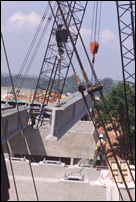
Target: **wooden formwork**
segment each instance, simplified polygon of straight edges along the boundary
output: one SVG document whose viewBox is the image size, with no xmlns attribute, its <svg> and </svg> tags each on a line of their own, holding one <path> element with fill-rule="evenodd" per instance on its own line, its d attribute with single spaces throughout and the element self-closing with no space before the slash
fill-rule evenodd
<svg viewBox="0 0 136 202">
<path fill-rule="evenodd" d="M 131 177 L 130 172 L 128 168 L 128 166 L 125 160 L 120 160 L 122 161 L 118 161 L 119 164 L 123 175 L 126 182 L 130 182 L 131 181 Z M 119 170 L 116 162 L 114 161 L 109 161 L 111 167 L 114 175 L 117 182 L 118 183 L 123 183 L 123 180 Z M 110 170 L 110 178 L 113 182 L 114 180 L 114 179 Z M 129 165 L 129 161 L 127 161 L 128 163 Z"/>
</svg>

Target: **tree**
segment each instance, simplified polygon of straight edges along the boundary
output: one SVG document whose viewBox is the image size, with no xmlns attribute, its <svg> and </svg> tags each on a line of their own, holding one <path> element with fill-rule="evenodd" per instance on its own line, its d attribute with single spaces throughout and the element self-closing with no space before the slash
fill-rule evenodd
<svg viewBox="0 0 136 202">
<path fill-rule="evenodd" d="M 115 86 L 113 79 L 109 78 L 106 77 L 106 78 L 101 81 L 101 82 L 103 85 L 103 92 L 105 95 L 111 91 L 111 87 L 114 86 Z"/>
<path fill-rule="evenodd" d="M 116 85 L 117 86 L 111 87 L 111 92 L 106 95 L 105 98 L 107 107 L 111 116 L 115 123 L 116 129 L 119 133 L 120 134 L 119 138 L 121 142 L 121 144 L 123 148 L 126 152 L 127 154 L 127 158 L 130 159 L 130 150 L 129 141 L 130 141 L 128 133 L 127 115 L 125 99 L 124 87 L 124 83 L 120 82 Z M 128 99 L 129 111 L 129 115 L 133 123 L 134 121 L 135 123 L 135 108 L 132 101 L 132 98 L 135 99 L 135 91 L 132 87 L 131 90 L 129 84 L 126 84 L 126 87 L 129 92 L 131 99 Z M 110 120 L 105 107 L 104 103 L 101 101 L 98 105 L 100 111 L 103 118 L 103 120 L 106 126 L 110 123 Z M 100 126 L 102 126 L 99 118 L 96 113 L 95 109 L 93 109 L 94 114 L 95 112 L 94 118 L 98 129 Z M 131 131 L 131 135 L 134 136 L 135 136 L 135 130 L 134 126 L 130 125 Z M 133 152 L 132 150 L 133 155 L 135 155 L 135 148 L 133 148 Z"/>
</svg>

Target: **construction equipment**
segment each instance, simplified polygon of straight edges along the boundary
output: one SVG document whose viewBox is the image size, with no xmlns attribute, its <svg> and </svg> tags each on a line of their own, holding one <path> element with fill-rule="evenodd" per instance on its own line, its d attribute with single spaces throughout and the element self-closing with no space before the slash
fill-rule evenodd
<svg viewBox="0 0 136 202">
<path fill-rule="evenodd" d="M 90 45 L 90 51 L 93 55 L 92 63 L 94 63 L 95 57 L 96 52 L 97 53 L 99 48 L 99 44 L 95 41 L 96 42 L 91 42 Z"/>
<path fill-rule="evenodd" d="M 96 126 L 87 104 L 84 92 L 86 90 L 90 96 L 91 101 L 93 101 L 95 107 L 101 122 L 115 159 L 117 166 L 117 168 L 128 193 L 130 200 L 132 199 L 130 192 L 126 183 L 126 181 L 119 164 L 109 137 L 107 129 L 104 123 L 95 98 L 94 92 L 98 91 L 99 92 L 105 107 L 107 110 L 107 114 L 109 117 L 116 135 L 117 135 L 114 124 L 110 115 L 109 109 L 107 108 L 106 103 L 102 91 L 103 86 L 98 80 L 94 69 L 95 55 L 98 51 L 99 47 L 99 40 L 96 40 L 97 16 L 98 2 L 95 2 L 96 4 L 95 27 L 94 40 L 91 40 L 90 47 L 90 51 L 93 55 L 92 60 L 93 66 L 91 63 L 87 54 L 82 38 L 80 34 L 80 30 L 84 15 L 86 10 L 87 2 L 79 1 L 78 2 L 74 1 L 69 2 L 65 1 L 59 1 L 55 2 L 57 6 L 57 10 L 53 8 L 50 1 L 48 1 L 50 9 L 52 14 L 48 19 L 50 21 L 52 16 L 54 17 L 54 21 L 48 43 L 43 62 L 39 76 L 38 81 L 32 103 L 33 106 L 37 97 L 35 96 L 41 91 L 46 91 L 44 98 L 40 104 L 42 105 L 39 118 L 38 123 L 43 121 L 43 113 L 45 109 L 44 107 L 48 104 L 50 94 L 53 87 L 58 94 L 58 101 L 60 100 L 68 73 L 70 65 L 72 66 L 77 82 L 78 89 L 82 95 L 90 117 L 94 124 L 96 129 Z M 133 61 L 135 61 L 135 46 L 130 50 L 125 46 L 126 51 L 127 52 L 123 53 L 124 44 L 122 43 L 129 37 L 133 37 L 133 46 L 134 44 L 134 14 L 133 9 L 134 3 L 130 1 L 130 2 L 123 5 L 117 1 L 117 8 L 119 27 L 119 31 L 121 51 L 123 70 L 124 82 L 124 86 L 129 77 L 134 78 L 134 73 L 131 74 L 125 67 Z M 76 48 L 76 43 L 79 36 L 80 38 L 88 60 L 92 71 L 91 81 L 89 81 L 88 77 Z M 71 61 L 73 56 L 74 51 L 77 58 L 84 80 L 84 85 L 81 85 L 75 69 Z M 85 166 L 79 171 L 77 171 L 68 175 L 65 175 L 65 179 L 70 180 L 78 180 L 83 181 L 84 177 L 81 173 Z M 123 21 L 119 19 L 127 12 L 130 12 L 131 20 L 131 24 L 126 25 L 124 21 L 125 27 L 121 29 L 120 24 Z M 122 33 L 124 34 L 124 28 L 129 28 L 131 31 L 122 41 Z M 120 194 L 121 195 L 112 167 L 108 164 Z M 129 135 L 130 147 L 130 151 L 132 148 L 132 142 L 134 145 L 134 140 Z M 126 97 L 131 95 L 125 91 L 126 96 L 125 98 L 127 109 L 128 111 L 128 103 Z M 120 16 L 119 12 L 119 8 L 123 8 L 123 12 Z M 27 73 L 31 65 L 31 61 L 33 61 L 33 57 L 32 57 L 26 73 Z M 124 65 L 124 59 L 130 59 L 130 61 Z M 127 53 L 131 54 L 133 58 L 129 57 L 125 57 Z M 77 177 L 71 175 L 78 172 L 79 176 Z M 60 83 L 60 79 L 62 82 L 62 86 L 56 85 Z M 128 73 L 128 77 L 125 77 L 124 73 Z M 39 41 L 36 51 L 38 48 L 41 41 Z M 130 133 L 130 128 L 128 124 L 128 130 Z M 130 87 L 134 87 L 134 83 L 130 82 L 133 85 Z M 80 17 L 77 17 L 78 13 L 80 13 Z M 129 170 L 129 165 L 126 163 L 127 166 Z M 34 52 L 34 57 L 37 52 Z M 47 91 L 49 95 L 47 98 Z M 107 164 L 109 162 L 107 157 Z M 70 46 L 67 45 L 72 45 L 72 49 Z M 87 161 L 85 165 L 87 165 Z"/>
</svg>

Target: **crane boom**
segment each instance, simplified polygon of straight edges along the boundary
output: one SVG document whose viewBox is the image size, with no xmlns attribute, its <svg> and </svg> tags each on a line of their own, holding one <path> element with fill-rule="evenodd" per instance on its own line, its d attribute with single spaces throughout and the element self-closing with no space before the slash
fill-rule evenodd
<svg viewBox="0 0 136 202">
<path fill-rule="evenodd" d="M 118 26 L 119 32 L 120 49 L 121 53 L 121 58 L 123 77 L 124 85 L 125 99 L 127 112 L 127 119 L 128 127 L 127 125 L 128 130 L 130 145 L 131 158 L 133 163 L 134 163 L 132 148 L 135 147 L 135 139 L 134 141 L 135 133 L 135 123 L 132 121 L 130 108 L 131 109 L 132 107 L 135 111 L 135 98 L 131 95 L 131 90 L 135 90 L 135 30 L 134 32 L 135 24 L 135 2 L 129 1 L 124 2 L 126 3 L 122 3 L 122 1 L 116 1 L 117 11 Z M 126 20 L 128 21 L 124 20 L 124 16 Z"/>
</svg>

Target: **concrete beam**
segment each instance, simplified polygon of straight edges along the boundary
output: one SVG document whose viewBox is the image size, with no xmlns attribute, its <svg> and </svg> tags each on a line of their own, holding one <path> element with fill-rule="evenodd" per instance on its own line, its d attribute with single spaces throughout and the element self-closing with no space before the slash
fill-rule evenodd
<svg viewBox="0 0 136 202">
<path fill-rule="evenodd" d="M 16 108 L 14 108 L 14 109 L 6 111 L 5 109 L 4 113 L 2 113 L 1 130 L 1 140 L 2 144 L 5 143 L 7 137 L 8 140 L 18 134 L 21 130 L 21 125 L 19 119 L 18 112 Z M 23 127 L 24 130 L 27 126 L 28 128 L 28 117 L 27 108 L 21 108 L 23 109 L 19 109 L 20 116 Z M 5 139 L 5 134 L 6 132 L 6 137 Z M 5 129 L 5 132 L 4 131 Z"/>
<path fill-rule="evenodd" d="M 37 128 L 39 129 L 33 129 L 30 127 L 28 127 L 24 130 L 25 134 L 31 154 L 31 155 L 60 157 L 69 158 L 89 159 L 94 153 L 94 151 L 96 147 L 95 141 L 93 135 L 94 129 L 93 125 L 91 121 L 78 121 L 74 126 L 57 141 L 50 141 L 46 138 L 49 134 L 49 129 Z M 26 152 L 26 148 L 23 140 L 21 132 L 18 133 L 18 134 L 13 137 L 9 140 L 10 147 L 11 149 L 13 154 L 27 154 Z M 6 144 L 3 144 L 3 149 L 5 153 L 7 153 Z"/>
<path fill-rule="evenodd" d="M 51 165 L 36 163 L 31 163 L 32 168 L 36 185 L 39 201 L 106 201 L 106 189 L 101 186 L 95 185 L 90 185 L 89 180 L 97 180 L 101 172 L 95 169 L 91 169 L 85 168 L 83 172 L 84 176 L 85 176 L 84 181 L 73 181 L 64 179 L 65 174 L 71 173 L 75 171 L 80 171 L 80 167 L 67 167 L 60 165 Z M 16 182 L 19 198 L 20 201 L 37 201 L 36 197 L 30 170 L 29 163 L 27 162 L 12 161 Z M 12 174 L 9 160 L 6 160 L 6 162 L 10 183 L 9 196 L 10 194 L 10 201 L 15 201 L 17 200 L 14 187 Z"/>
<path fill-rule="evenodd" d="M 47 109 L 52 110 L 51 124 L 50 127 L 50 134 L 45 139 L 55 141 L 61 138 L 75 123 L 87 113 L 87 108 L 85 104 L 81 94 L 79 92 L 72 94 L 71 100 L 70 98 L 65 104 L 60 107 L 51 107 L 53 108 L 47 107 Z M 85 94 L 89 109 L 91 109 L 93 105 L 91 100 L 90 95 L 88 95 L 87 93 Z"/>
</svg>

